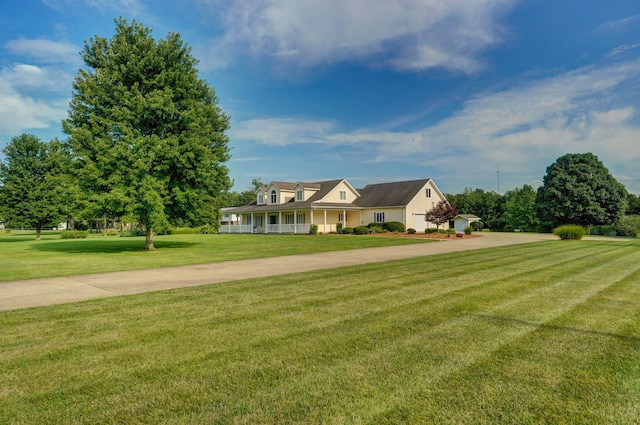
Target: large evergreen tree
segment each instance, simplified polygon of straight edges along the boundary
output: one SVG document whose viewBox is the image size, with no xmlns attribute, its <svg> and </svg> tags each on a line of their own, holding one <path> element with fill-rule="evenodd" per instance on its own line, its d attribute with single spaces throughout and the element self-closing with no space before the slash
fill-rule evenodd
<svg viewBox="0 0 640 425">
<path fill-rule="evenodd" d="M 228 138 L 224 133 L 229 127 L 229 118 L 220 108 L 213 88 L 198 76 L 197 61 L 178 34 L 169 33 L 166 39 L 154 40 L 150 30 L 139 23 L 117 19 L 115 35 L 110 39 L 96 36 L 87 41 L 81 54 L 87 68 L 80 70 L 73 83 L 73 94 L 68 117 L 63 123 L 63 129 L 68 134 L 79 180 L 89 194 L 96 213 L 114 216 L 131 215 L 139 221 L 147 235 L 145 249 L 153 249 L 154 230 L 169 224 L 188 225 L 217 224 L 220 196 L 231 186 L 225 164 L 229 157 Z"/>
<path fill-rule="evenodd" d="M 46 226 L 54 226 L 65 220 L 70 212 L 69 207 L 72 203 L 72 185 L 66 173 L 70 158 L 61 143 L 56 140 L 47 143 L 42 141 L 34 135 L 23 134 L 13 138 L 3 151 L 5 158 L 4 162 L 0 162 L 0 216 L 13 226 L 21 226 L 32 227 L 36 229 L 36 240 L 40 239 L 42 228 Z"/>
<path fill-rule="evenodd" d="M 592 152 L 582 154 L 567 154 L 557 159 L 555 163 L 549 166 L 543 180 L 543 185 L 538 189 L 536 197 L 536 209 L 543 226 L 550 228 L 565 224 L 576 224 L 584 226 L 614 224 L 618 222 L 625 212 L 627 191 L 611 174 L 601 161 Z"/>
</svg>

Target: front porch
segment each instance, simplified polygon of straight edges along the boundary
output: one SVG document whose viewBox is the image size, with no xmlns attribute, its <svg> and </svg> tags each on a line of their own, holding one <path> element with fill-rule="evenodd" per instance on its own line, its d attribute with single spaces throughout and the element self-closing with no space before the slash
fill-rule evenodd
<svg viewBox="0 0 640 425">
<path fill-rule="evenodd" d="M 344 227 L 357 227 L 362 219 L 362 214 L 358 211 L 327 209 L 312 209 L 310 210 L 293 210 L 257 212 L 238 214 L 239 220 L 234 223 L 220 224 L 219 233 L 253 233 L 276 234 L 308 234 L 312 224 L 318 225 L 318 232 L 325 233 L 336 232 L 338 222 Z"/>
</svg>

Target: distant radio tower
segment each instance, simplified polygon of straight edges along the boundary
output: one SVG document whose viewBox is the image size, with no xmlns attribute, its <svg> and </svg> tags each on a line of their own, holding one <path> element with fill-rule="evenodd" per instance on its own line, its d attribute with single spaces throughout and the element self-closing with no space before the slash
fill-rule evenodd
<svg viewBox="0 0 640 425">
<path fill-rule="evenodd" d="M 500 193 L 500 175 L 499 164 L 497 167 L 497 183 L 498 187 L 497 189 L 497 193 Z"/>
</svg>

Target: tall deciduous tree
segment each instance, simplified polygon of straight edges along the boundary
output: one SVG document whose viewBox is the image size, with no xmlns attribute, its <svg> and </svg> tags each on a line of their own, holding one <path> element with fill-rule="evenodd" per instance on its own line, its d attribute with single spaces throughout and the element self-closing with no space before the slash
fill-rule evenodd
<svg viewBox="0 0 640 425">
<path fill-rule="evenodd" d="M 36 240 L 40 240 L 42 227 L 53 226 L 65 220 L 69 212 L 69 207 L 72 203 L 73 186 L 65 172 L 71 159 L 60 142 L 56 140 L 47 143 L 42 141 L 34 135 L 23 134 L 13 138 L 7 147 L 3 150 L 5 161 L 0 163 L 0 215 L 12 225 L 32 227 L 36 228 Z"/>
<path fill-rule="evenodd" d="M 427 211 L 426 210 L 425 221 L 436 224 L 436 227 L 438 230 L 440 225 L 448 222 L 454 218 L 457 214 L 455 205 L 445 201 L 440 201 L 431 209 Z"/>
<path fill-rule="evenodd" d="M 543 180 L 543 184 L 538 190 L 536 197 L 536 207 L 538 216 L 545 227 L 550 228 L 565 224 L 576 224 L 585 226 L 594 225 L 616 224 L 625 213 L 627 192 L 623 185 L 618 182 L 600 160 L 592 152 L 583 154 L 567 154 L 557 159 L 555 163 L 549 166 Z"/>
<path fill-rule="evenodd" d="M 153 249 L 154 230 L 169 224 L 190 225 L 217 224 L 221 194 L 229 190 L 230 182 L 225 162 L 229 159 L 228 137 L 224 133 L 229 127 L 229 118 L 220 108 L 213 88 L 198 76 L 196 59 L 177 33 L 169 33 L 166 39 L 155 40 L 151 35 L 151 30 L 133 20 L 130 25 L 125 19 L 117 19 L 115 35 L 110 39 L 95 36 L 86 42 L 81 55 L 88 69 L 80 70 L 73 83 L 73 94 L 68 117 L 63 123 L 75 159 L 77 176 L 90 195 L 97 213 L 107 213 L 113 216 L 131 215 L 139 221 L 147 234 L 145 249 Z"/>
</svg>

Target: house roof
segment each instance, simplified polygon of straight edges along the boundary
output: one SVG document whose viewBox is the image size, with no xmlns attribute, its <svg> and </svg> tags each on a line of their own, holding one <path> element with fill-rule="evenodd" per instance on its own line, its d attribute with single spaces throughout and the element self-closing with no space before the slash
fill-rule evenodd
<svg viewBox="0 0 640 425">
<path fill-rule="evenodd" d="M 416 195 L 431 179 L 422 179 L 419 180 L 396 182 L 367 185 L 360 193 L 360 197 L 353 203 L 361 207 L 388 207 L 408 205 Z"/>
<path fill-rule="evenodd" d="M 307 201 L 296 201 L 293 199 L 281 204 L 270 204 L 258 205 L 256 200 L 247 205 L 230 209 L 234 212 L 255 212 L 266 211 L 289 210 L 293 208 L 309 208 L 313 207 L 330 208 L 355 209 L 361 208 L 351 203 L 339 203 L 321 202 L 323 198 L 345 179 L 339 179 L 335 180 L 309 183 L 299 183 L 271 182 L 281 189 L 288 190 L 292 190 L 296 185 L 300 185 L 306 188 L 318 189 Z"/>
<path fill-rule="evenodd" d="M 297 183 L 283 182 L 278 182 L 274 181 L 270 183 L 274 185 L 277 187 L 282 190 L 287 190 L 291 191 L 295 187 Z"/>
<path fill-rule="evenodd" d="M 459 217 L 469 221 L 477 221 L 481 220 L 481 218 L 475 215 L 471 214 L 459 214 L 454 218 L 458 218 Z"/>
</svg>

